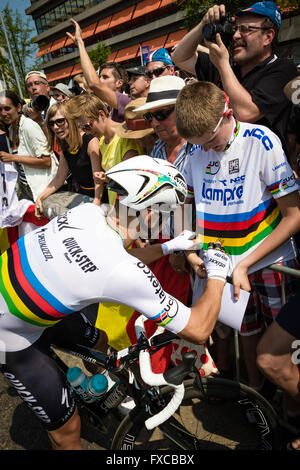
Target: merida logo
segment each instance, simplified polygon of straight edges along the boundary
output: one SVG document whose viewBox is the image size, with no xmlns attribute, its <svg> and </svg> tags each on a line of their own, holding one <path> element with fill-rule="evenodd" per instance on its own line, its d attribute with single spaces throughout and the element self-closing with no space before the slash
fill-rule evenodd
<svg viewBox="0 0 300 470">
<path fill-rule="evenodd" d="M 202 188 L 202 198 L 211 201 L 218 201 L 222 202 L 225 207 L 229 202 L 233 202 L 236 200 L 240 200 L 243 195 L 243 185 L 237 186 L 231 189 L 230 188 L 222 189 L 213 188 L 211 187 L 207 188 L 204 182 Z"/>
</svg>

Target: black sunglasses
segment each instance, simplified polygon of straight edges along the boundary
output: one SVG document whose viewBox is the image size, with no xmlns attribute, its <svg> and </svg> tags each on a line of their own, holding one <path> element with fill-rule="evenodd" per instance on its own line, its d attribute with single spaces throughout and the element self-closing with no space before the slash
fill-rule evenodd
<svg viewBox="0 0 300 470">
<path fill-rule="evenodd" d="M 55 120 L 50 120 L 48 121 L 48 125 L 49 127 L 53 127 L 55 123 L 58 127 L 60 127 L 64 125 L 66 121 L 66 118 L 59 118 Z"/>
<path fill-rule="evenodd" d="M 175 108 L 173 107 L 169 109 L 164 109 L 153 112 L 149 112 L 145 114 L 143 116 L 146 121 L 151 122 L 154 116 L 155 120 L 162 121 L 164 120 L 172 114 Z"/>
<path fill-rule="evenodd" d="M 111 63 L 106 63 L 105 66 L 112 67 L 114 67 L 117 72 L 122 80 L 123 78 L 123 76 L 122 71 L 119 65 L 115 62 L 109 62 Z M 104 68 L 106 68 L 102 66 L 102 70 Z"/>
<path fill-rule="evenodd" d="M 152 78 L 154 74 L 156 76 L 154 77 L 159 77 L 164 71 L 166 68 L 170 68 L 169 67 L 167 64 L 166 66 L 157 68 L 152 71 L 146 71 L 145 74 L 148 78 Z"/>
</svg>

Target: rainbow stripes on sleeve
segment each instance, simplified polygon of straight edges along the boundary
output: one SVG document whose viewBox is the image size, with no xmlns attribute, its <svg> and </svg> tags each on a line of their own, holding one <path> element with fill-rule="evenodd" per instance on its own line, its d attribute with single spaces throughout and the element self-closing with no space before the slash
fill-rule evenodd
<svg viewBox="0 0 300 470">
<path fill-rule="evenodd" d="M 152 320 L 159 326 L 166 327 L 172 320 L 172 318 L 170 318 L 165 310 L 162 310 L 160 313 L 150 319 Z"/>
<path fill-rule="evenodd" d="M 29 263 L 24 243 L 24 236 L 11 246 L 11 248 L 0 257 L 0 291 L 8 306 L 10 313 L 31 324 L 41 327 L 46 327 L 54 325 L 68 314 L 73 313 L 73 311 L 67 308 L 43 285 L 40 282 L 32 270 Z"/>
</svg>

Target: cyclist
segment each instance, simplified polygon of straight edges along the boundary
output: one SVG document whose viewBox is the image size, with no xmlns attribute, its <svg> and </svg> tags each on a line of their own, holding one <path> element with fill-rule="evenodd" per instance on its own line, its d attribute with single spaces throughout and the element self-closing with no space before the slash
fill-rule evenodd
<svg viewBox="0 0 300 470">
<path fill-rule="evenodd" d="M 47 353 L 49 344 L 68 345 L 71 341 L 96 348 L 101 339 L 100 331 L 94 328 L 80 311 L 87 306 L 103 301 L 123 303 L 132 307 L 165 328 L 197 343 L 204 343 L 210 334 L 218 317 L 223 288 L 230 266 L 230 258 L 218 247 L 209 249 L 205 263 L 208 276 L 207 288 L 193 308 L 188 308 L 164 291 L 146 263 L 178 250 L 192 249 L 195 245 L 189 238 L 190 232 L 181 235 L 161 245 L 156 244 L 149 247 L 136 250 L 133 257 L 126 248 L 138 234 L 138 211 L 146 212 L 145 220 L 152 212 L 143 210 L 154 205 L 162 211 L 169 211 L 183 203 L 186 195 L 185 180 L 177 169 L 167 162 L 146 156 L 138 156 L 118 164 L 106 173 L 109 187 L 119 195 L 116 206 L 106 215 L 100 207 L 89 203 L 77 207 L 53 219 L 45 226 L 29 233 L 15 243 L 0 259 L 0 350 L 1 370 L 24 400 L 45 426 L 54 449 L 82 449 L 80 438 L 80 418 L 62 373 Z M 122 208 L 127 212 L 123 218 Z"/>
</svg>

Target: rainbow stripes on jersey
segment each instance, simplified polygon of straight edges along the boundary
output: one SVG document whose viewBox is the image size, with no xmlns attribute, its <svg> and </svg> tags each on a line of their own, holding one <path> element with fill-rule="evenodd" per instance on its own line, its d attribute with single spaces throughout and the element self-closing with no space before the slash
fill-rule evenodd
<svg viewBox="0 0 300 470">
<path fill-rule="evenodd" d="M 0 258 L 0 291 L 9 309 L 10 313 L 31 324 L 41 327 L 46 327 L 54 325 L 68 314 L 73 313 L 73 311 L 64 306 L 54 295 L 50 293 L 44 285 L 42 285 L 32 270 L 29 263 L 24 243 L 24 237 L 13 244 L 9 250 L 2 254 Z"/>
<path fill-rule="evenodd" d="M 272 198 L 260 204 L 261 205 L 249 212 L 244 212 L 236 214 L 210 214 L 197 211 L 197 221 L 200 232 L 198 237 L 202 242 L 205 251 L 209 242 L 214 242 L 218 239 L 221 240 L 226 252 L 232 255 L 242 255 L 251 248 L 259 243 L 271 233 L 279 223 L 282 217 L 280 210 L 275 200 Z"/>
</svg>

